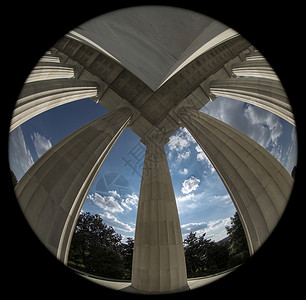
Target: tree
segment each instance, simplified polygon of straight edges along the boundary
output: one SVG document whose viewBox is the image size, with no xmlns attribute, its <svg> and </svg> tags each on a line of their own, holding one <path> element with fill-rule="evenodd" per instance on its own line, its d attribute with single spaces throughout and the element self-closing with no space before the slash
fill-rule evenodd
<svg viewBox="0 0 306 300">
<path fill-rule="evenodd" d="M 243 263 L 249 258 L 249 254 L 248 247 L 243 228 L 237 213 L 231 218 L 231 226 L 227 226 L 226 228 L 228 235 L 228 239 L 224 239 L 223 241 L 215 242 L 205 238 L 205 233 L 198 238 L 194 232 L 190 232 L 184 241 L 185 259 L 186 259 L 187 277 L 193 277 L 204 276 L 220 272 Z"/>
<path fill-rule="evenodd" d="M 78 220 L 72 240 L 69 253 L 68 264 L 73 267 L 84 271 L 90 274 L 117 279 L 122 278 L 126 272 L 124 267 L 123 260 L 121 253 L 121 249 L 122 245 L 121 240 L 122 239 L 121 235 L 117 234 L 113 228 L 103 223 L 103 220 L 99 214 L 91 215 L 89 212 L 80 214 Z"/>
<path fill-rule="evenodd" d="M 187 275 L 189 277 L 193 277 L 204 276 L 222 271 L 228 268 L 229 250 L 226 242 L 217 243 L 209 239 L 205 239 L 205 233 L 197 238 L 195 233 L 191 232 L 184 241 L 185 259 L 186 259 Z"/>
<path fill-rule="evenodd" d="M 197 239 L 196 233 L 191 232 L 184 241 L 185 259 L 186 260 L 187 274 L 188 277 L 201 276 L 205 274 L 210 262 L 208 255 L 209 250 L 213 243 L 209 240 L 205 238 L 205 233 Z"/>
<path fill-rule="evenodd" d="M 228 243 L 226 242 L 212 242 L 207 250 L 207 274 L 211 274 L 220 272 L 225 270 L 229 268 L 229 252 Z"/>
<path fill-rule="evenodd" d="M 229 241 L 230 247 L 229 245 L 230 263 L 232 265 L 237 265 L 242 263 L 246 261 L 249 257 L 249 252 L 247 242 L 241 222 L 237 212 L 236 211 L 235 215 L 231 218 L 231 226 L 226 226 L 227 233 L 229 237 Z"/>
<path fill-rule="evenodd" d="M 189 235 L 184 240 L 183 245 L 184 243 L 185 258 L 186 262 L 187 274 L 188 278 L 190 275 L 195 273 L 199 265 L 200 260 L 199 258 L 198 249 L 198 245 L 197 241 L 196 234 L 191 231 Z"/>
<path fill-rule="evenodd" d="M 121 253 L 122 253 L 124 268 L 128 271 L 124 279 L 129 279 L 131 278 L 132 262 L 134 245 L 134 241 L 132 238 L 128 237 L 127 239 L 127 243 L 123 244 L 122 245 Z"/>
<path fill-rule="evenodd" d="M 72 240 L 69 254 L 68 263 L 71 267 L 79 269 L 87 273 L 114 279 L 130 279 L 131 275 L 134 240 L 128 237 L 126 242 L 122 244 L 122 239 L 121 235 L 116 233 L 112 227 L 106 225 L 100 215 L 91 215 L 89 212 L 80 214 L 78 220 Z M 184 247 L 187 271 L 187 277 L 195 277 L 204 276 L 220 272 L 242 263 L 249 257 L 248 247 L 241 222 L 237 213 L 231 219 L 231 226 L 226 227 L 229 238 L 220 242 L 215 242 L 205 238 L 205 232 L 202 236 L 197 237 L 195 232 L 190 232 L 184 241 Z"/>
</svg>

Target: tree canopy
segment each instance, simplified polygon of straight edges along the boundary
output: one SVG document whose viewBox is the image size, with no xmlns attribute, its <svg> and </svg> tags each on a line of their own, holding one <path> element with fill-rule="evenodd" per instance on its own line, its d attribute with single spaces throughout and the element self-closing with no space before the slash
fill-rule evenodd
<svg viewBox="0 0 306 300">
<path fill-rule="evenodd" d="M 249 258 L 249 252 L 246 238 L 244 232 L 242 224 L 240 220 L 237 211 L 233 217 L 231 217 L 231 226 L 226 226 L 227 233 L 229 237 L 229 252 L 232 263 L 233 264 L 238 264 L 242 263 L 247 259 Z"/>
<path fill-rule="evenodd" d="M 75 230 L 72 240 L 68 260 L 68 265 L 81 270 L 87 273 L 109 278 L 120 279 L 130 276 L 130 269 L 129 262 L 131 254 L 129 249 L 131 246 L 131 241 L 128 245 L 121 242 L 122 238 L 120 234 L 117 234 L 113 228 L 104 224 L 101 216 L 97 214 L 93 215 L 87 212 L 79 215 L 78 221 Z"/>
<path fill-rule="evenodd" d="M 80 214 L 71 243 L 68 261 L 69 266 L 89 274 L 114 279 L 130 279 L 131 275 L 134 240 L 129 237 L 125 243 L 122 242 L 122 236 L 116 233 L 113 227 L 105 225 L 102 218 L 99 214 L 92 215 L 87 212 Z M 195 232 L 190 232 L 188 236 L 183 240 L 187 271 L 187 277 L 196 277 L 210 275 L 231 268 L 244 262 L 249 256 L 248 248 L 242 225 L 237 213 L 231 219 L 231 226 L 226 227 L 228 238 L 218 242 L 205 238 L 206 232 L 198 237 Z"/>
</svg>

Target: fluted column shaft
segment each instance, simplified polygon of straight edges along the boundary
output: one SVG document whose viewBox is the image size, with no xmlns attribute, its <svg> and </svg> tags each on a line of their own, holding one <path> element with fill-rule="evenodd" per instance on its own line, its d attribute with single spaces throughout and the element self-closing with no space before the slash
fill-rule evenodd
<svg viewBox="0 0 306 300">
<path fill-rule="evenodd" d="M 261 246 L 273 230 L 278 222 L 285 208 L 290 196 L 293 185 L 293 179 L 283 166 L 267 151 L 257 143 L 250 138 L 234 128 L 214 118 L 194 109 L 188 109 L 182 108 L 177 115 L 178 115 L 184 125 L 196 140 L 214 166 L 228 191 L 235 205 L 243 225 L 248 243 L 251 255 Z"/>
<path fill-rule="evenodd" d="M 25 83 L 27 83 L 46 80 L 63 79 L 73 78 L 75 76 L 73 67 L 68 65 L 48 62 L 47 63 L 43 63 L 39 62 L 34 68 L 29 75 Z"/>
<path fill-rule="evenodd" d="M 146 138 L 145 143 L 147 147 L 145 157 L 141 183 L 137 216 L 135 235 L 135 241 L 133 257 L 132 276 L 132 286 L 137 289 L 148 292 L 169 292 L 183 288 L 187 286 L 187 280 L 185 260 L 180 225 L 177 208 L 164 146 L 165 142 L 162 137 L 156 130 Z"/>
<path fill-rule="evenodd" d="M 26 83 L 23 88 L 17 101 L 12 117 L 10 131 L 14 130 L 18 126 L 39 114 L 58 106 L 74 101 L 91 97 L 96 97 L 98 92 L 98 84 L 95 82 L 82 80 L 68 79 L 55 79 L 53 80 L 49 80 Z"/>
<path fill-rule="evenodd" d="M 280 82 L 281 81 L 262 78 L 229 78 L 231 79 L 217 80 L 210 82 L 210 90 L 213 95 L 218 96 L 222 96 L 250 103 L 269 111 L 281 117 L 295 126 L 294 117 L 287 95 Z"/>
<path fill-rule="evenodd" d="M 124 108 L 120 108 L 111 113 L 103 116 L 78 129 L 56 144 L 37 160 L 21 179 L 16 186 L 15 191 L 20 206 L 28 222 L 36 234 L 46 247 L 60 260 L 65 263 L 67 262 L 69 247 L 76 221 L 85 198 L 96 175 L 104 160 L 119 136 L 129 122 L 131 115 L 130 109 Z"/>
<path fill-rule="evenodd" d="M 279 80 L 278 76 L 276 74 L 273 69 L 270 65 L 266 60 L 249 60 L 239 63 L 233 64 L 232 67 L 232 71 L 235 75 L 239 77 L 240 76 L 264 78 L 274 80 Z"/>
</svg>

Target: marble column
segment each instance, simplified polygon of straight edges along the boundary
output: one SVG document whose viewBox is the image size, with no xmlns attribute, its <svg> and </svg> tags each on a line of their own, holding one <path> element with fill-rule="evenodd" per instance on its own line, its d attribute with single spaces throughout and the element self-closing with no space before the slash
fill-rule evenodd
<svg viewBox="0 0 306 300">
<path fill-rule="evenodd" d="M 24 175 L 18 183 L 15 189 L 16 195 L 21 208 L 28 222 L 43 244 L 60 260 L 66 264 L 72 236 L 77 219 L 83 203 L 92 183 L 104 160 L 121 133 L 127 127 L 132 115 L 130 109 L 126 108 L 119 108 L 113 112 L 105 115 L 87 124 L 75 131 L 59 142 L 38 159 Z"/>
<path fill-rule="evenodd" d="M 232 65 L 232 72 L 238 77 L 251 77 L 264 78 L 274 80 L 279 80 L 278 76 L 270 65 L 266 60 L 248 60 L 240 63 L 236 63 Z"/>
<path fill-rule="evenodd" d="M 290 196 L 293 185 L 293 179 L 284 167 L 266 150 L 253 140 L 239 131 L 223 122 L 194 109 L 182 107 L 177 114 L 183 124 L 196 140 L 215 168 L 228 191 L 235 205 L 243 225 L 251 254 L 258 250 L 272 232 L 278 222 L 284 211 Z"/>
<path fill-rule="evenodd" d="M 146 146 L 146 151 L 142 176 L 139 199 L 136 224 L 132 271 L 132 286 L 137 289 L 150 293 L 159 292 L 170 292 L 179 290 L 187 287 L 187 277 L 182 237 L 175 197 L 164 147 L 165 142 L 164 135 L 156 128 L 142 140 Z"/>
<path fill-rule="evenodd" d="M 39 62 L 34 68 L 26 80 L 25 83 L 27 83 L 46 80 L 61 79 L 65 79 L 72 78 L 75 76 L 73 67 L 68 65 L 55 63 L 49 63 L 51 62 L 43 63 Z"/>
<path fill-rule="evenodd" d="M 271 112 L 279 116 L 295 126 L 294 116 L 292 112 L 292 109 L 285 91 L 280 81 L 263 78 L 232 78 L 228 79 L 210 81 L 210 91 L 213 95 L 231 98 L 255 105 Z"/>
<path fill-rule="evenodd" d="M 15 109 L 14 109 L 11 122 L 10 131 L 14 130 L 18 126 L 37 115 L 55 107 L 71 102 L 91 97 L 96 97 L 98 92 L 98 85 L 96 82 L 72 79 L 56 79 L 50 80 L 26 83 L 23 88 L 16 103 Z"/>
<path fill-rule="evenodd" d="M 262 56 L 262 54 L 258 51 L 257 50 L 255 51 L 245 55 L 245 57 L 246 61 L 250 61 L 265 60 L 264 56 Z"/>
</svg>

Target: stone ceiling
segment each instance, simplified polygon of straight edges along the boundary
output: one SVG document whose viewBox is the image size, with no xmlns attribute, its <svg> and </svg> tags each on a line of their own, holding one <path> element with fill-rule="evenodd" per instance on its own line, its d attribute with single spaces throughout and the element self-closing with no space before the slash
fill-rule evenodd
<svg viewBox="0 0 306 300">
<path fill-rule="evenodd" d="M 87 80 L 93 80 L 99 83 L 99 102 L 106 108 L 111 111 L 122 105 L 130 107 L 134 112 L 134 120 L 130 127 L 135 133 L 143 139 L 147 133 L 155 126 L 169 137 L 180 127 L 171 114 L 175 107 L 183 101 L 188 101 L 197 109 L 201 109 L 210 99 L 208 83 L 212 78 L 224 79 L 230 76 L 226 68 L 226 64 L 232 63 L 240 54 L 250 46 L 249 42 L 224 25 L 205 16 L 194 12 L 166 7 L 156 7 L 152 10 L 148 7 L 139 7 L 131 9 L 115 11 L 92 20 L 82 25 L 57 42 L 54 47 L 58 55 L 62 56 L 62 62 L 74 66 L 78 73 L 77 78 Z"/>
<path fill-rule="evenodd" d="M 150 6 L 143 6 L 119 10 L 100 16 L 81 25 L 70 33 L 71 36 L 99 49 L 117 59 L 119 63 L 143 81 L 149 87 L 155 91 L 171 74 L 194 58 L 210 48 L 227 39 L 238 34 L 221 23 L 201 14 L 191 11 L 178 8 L 163 6 L 157 6 L 153 8 Z"/>
</svg>

